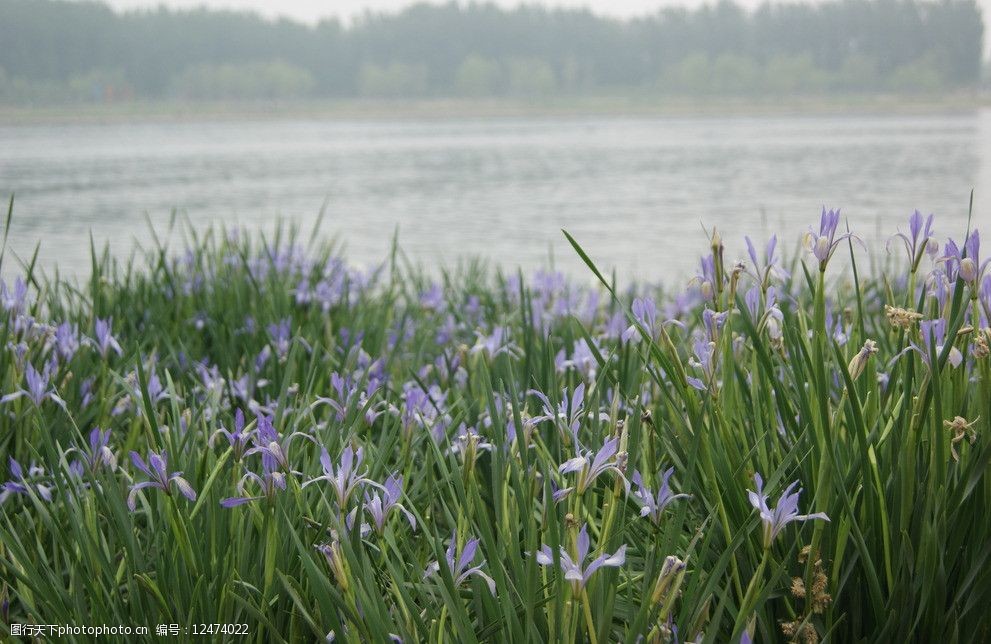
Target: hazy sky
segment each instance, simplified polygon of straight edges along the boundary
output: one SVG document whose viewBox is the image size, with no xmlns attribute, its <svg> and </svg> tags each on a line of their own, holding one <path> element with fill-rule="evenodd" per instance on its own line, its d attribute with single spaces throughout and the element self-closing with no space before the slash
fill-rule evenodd
<svg viewBox="0 0 991 644">
<path fill-rule="evenodd" d="M 186 7 L 207 6 L 211 8 L 231 8 L 257 11 L 268 16 L 286 16 L 309 22 L 315 22 L 321 18 L 330 15 L 345 19 L 362 14 L 365 10 L 393 12 L 414 3 L 410 0 L 107 0 L 110 5 L 119 8 L 155 7 L 161 4 L 171 7 Z M 537 2 L 532 1 L 527 4 L 543 4 L 551 6 L 589 7 L 597 13 L 624 17 L 651 13 L 660 7 L 673 5 L 694 6 L 704 4 L 705 0 L 544 0 Z M 496 4 L 511 8 L 520 4 L 520 0 L 494 0 Z M 740 4 L 751 7 L 759 5 L 762 0 L 737 0 Z"/>
</svg>

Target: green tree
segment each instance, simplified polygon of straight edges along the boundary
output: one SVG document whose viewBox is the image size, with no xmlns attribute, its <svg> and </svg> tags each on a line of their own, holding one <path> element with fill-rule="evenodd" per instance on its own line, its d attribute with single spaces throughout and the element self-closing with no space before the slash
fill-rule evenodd
<svg viewBox="0 0 991 644">
<path fill-rule="evenodd" d="M 462 61 L 457 70 L 455 80 L 455 88 L 458 94 L 469 96 L 490 96 L 498 93 L 501 89 L 503 81 L 501 67 L 498 62 L 482 57 L 476 54 L 471 54 Z"/>
<path fill-rule="evenodd" d="M 426 93 L 428 71 L 425 64 L 409 64 L 397 62 L 393 62 L 383 66 L 367 63 L 362 66 L 359 77 L 359 90 L 361 95 L 371 97 L 381 97 L 392 98 L 406 96 L 421 96 Z"/>
<path fill-rule="evenodd" d="M 557 88 L 557 81 L 554 71 L 548 62 L 534 58 L 514 58 L 509 59 L 506 63 L 509 87 L 509 91 L 514 95 L 530 97 L 541 97 L 549 95 L 555 92 Z"/>
</svg>

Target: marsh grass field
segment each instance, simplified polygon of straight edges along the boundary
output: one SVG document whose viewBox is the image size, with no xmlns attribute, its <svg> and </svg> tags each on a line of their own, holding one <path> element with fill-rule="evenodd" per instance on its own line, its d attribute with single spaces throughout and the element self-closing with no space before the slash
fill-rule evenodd
<svg viewBox="0 0 991 644">
<path fill-rule="evenodd" d="M 917 213 L 899 225 L 884 256 L 871 258 L 856 239 L 858 221 L 810 209 L 810 229 L 780 230 L 780 239 L 731 240 L 746 251 L 738 264 L 716 232 L 670 251 L 701 255 L 697 279 L 660 288 L 629 284 L 598 270 L 577 239 L 567 238 L 588 269 L 585 281 L 546 271 L 530 275 L 473 261 L 429 272 L 407 262 L 398 243 L 374 270 L 355 270 L 318 233 L 282 225 L 268 236 L 185 225 L 185 247 L 157 246 L 125 263 L 93 246 L 91 276 L 67 280 L 4 256 L 0 317 L 0 500 L 0 633 L 24 624 L 119 625 L 151 629 L 116 641 L 154 641 L 158 625 L 176 625 L 175 641 L 346 642 L 637 642 L 977 642 L 991 639 L 991 451 L 987 443 L 991 405 L 991 278 L 974 229 L 950 230 Z"/>
</svg>

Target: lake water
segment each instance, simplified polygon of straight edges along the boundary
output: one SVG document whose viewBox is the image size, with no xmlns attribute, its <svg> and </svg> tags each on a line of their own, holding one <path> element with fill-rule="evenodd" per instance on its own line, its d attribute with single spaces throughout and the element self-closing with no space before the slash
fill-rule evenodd
<svg viewBox="0 0 991 644">
<path fill-rule="evenodd" d="M 0 192 L 17 192 L 10 247 L 23 258 L 41 241 L 41 265 L 84 276 L 88 268 L 88 233 L 122 256 L 149 239 L 146 215 L 162 230 L 175 208 L 201 226 L 215 221 L 269 231 L 279 218 L 298 221 L 308 233 L 324 201 L 328 204 L 322 234 L 340 239 L 350 260 L 362 266 L 383 259 L 396 227 L 403 248 L 413 260 L 432 265 L 470 255 L 484 256 L 504 266 L 530 269 L 550 263 L 577 275 L 583 268 L 559 230 L 569 230 L 602 267 L 615 267 L 621 276 L 653 280 L 680 279 L 691 273 L 706 242 L 703 227 L 717 226 L 726 241 L 730 260 L 743 256 L 742 235 L 763 236 L 775 231 L 791 245 L 817 219 L 822 206 L 841 207 L 851 224 L 878 248 L 879 226 L 887 235 L 915 209 L 937 213 L 937 233 L 957 236 L 963 230 L 971 187 L 976 188 L 975 221 L 987 229 L 991 219 L 991 110 L 949 115 L 722 118 L 518 118 L 383 122 L 310 121 L 204 122 L 50 126 L 0 126 Z"/>
</svg>

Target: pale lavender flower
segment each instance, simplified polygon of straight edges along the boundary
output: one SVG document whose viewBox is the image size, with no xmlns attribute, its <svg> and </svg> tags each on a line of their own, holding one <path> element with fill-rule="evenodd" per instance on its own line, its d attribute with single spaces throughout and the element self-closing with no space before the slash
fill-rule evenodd
<svg viewBox="0 0 991 644">
<path fill-rule="evenodd" d="M 465 423 L 461 423 L 456 434 L 454 439 L 451 443 L 450 451 L 455 454 L 462 455 L 464 460 L 474 462 L 480 455 L 481 451 L 492 451 L 494 445 L 490 442 L 485 440 L 479 433 L 475 427 L 469 427 Z"/>
<path fill-rule="evenodd" d="M 23 313 L 26 308 L 27 298 L 27 284 L 19 275 L 14 281 L 12 290 L 8 288 L 7 283 L 0 279 L 0 306 L 9 313 L 11 317 L 16 317 Z"/>
<path fill-rule="evenodd" d="M 226 381 L 221 375 L 219 369 L 216 365 L 210 366 L 205 362 L 197 362 L 194 367 L 201 381 L 204 391 L 207 395 L 214 394 L 220 395 L 223 391 Z"/>
<path fill-rule="evenodd" d="M 537 390 L 528 390 L 530 394 L 537 396 L 542 402 L 542 415 L 531 418 L 529 423 L 536 424 L 547 421 L 555 422 L 561 420 L 570 431 L 575 447 L 579 446 L 578 434 L 580 426 L 580 420 L 584 413 L 585 382 L 581 382 L 575 389 L 569 399 L 567 389 L 562 389 L 562 402 L 555 408 L 545 394 Z"/>
<path fill-rule="evenodd" d="M 144 413 L 143 402 L 143 395 L 137 370 L 128 374 L 126 382 L 130 389 L 130 397 L 123 397 L 114 408 L 111 413 L 115 416 L 122 414 L 131 409 L 133 403 L 139 416 Z M 146 388 L 150 402 L 154 405 L 170 397 L 161 382 L 155 371 L 153 359 L 146 371 L 147 377 Z"/>
<path fill-rule="evenodd" d="M 618 455 L 619 437 L 614 437 L 606 440 L 601 448 L 593 454 L 592 450 L 584 450 L 580 446 L 576 447 L 576 455 L 558 467 L 561 474 L 577 473 L 577 478 L 574 486 L 562 489 L 554 493 L 553 497 L 556 503 L 567 497 L 573 491 L 581 496 L 599 476 L 607 472 L 614 472 L 628 486 L 622 468 L 625 463 L 624 455 Z"/>
<path fill-rule="evenodd" d="M 271 341 L 271 345 L 277 356 L 280 362 L 284 362 L 288 356 L 292 336 L 291 331 L 291 321 L 288 319 L 283 319 L 277 324 L 272 324 L 268 325 L 267 330 Z"/>
<path fill-rule="evenodd" d="M 753 243 L 749 237 L 744 237 L 752 264 L 749 274 L 754 277 L 760 287 L 765 290 L 770 283 L 772 277 L 783 280 L 789 276 L 788 272 L 779 265 L 780 259 L 776 254 L 777 237 L 773 234 L 765 246 L 763 258 L 759 258 Z"/>
<path fill-rule="evenodd" d="M 775 287 L 767 287 L 764 292 L 756 286 L 747 291 L 744 298 L 747 309 L 753 319 L 757 332 L 760 333 L 766 330 L 770 339 L 775 342 L 781 341 L 783 335 L 782 328 L 783 314 L 777 304 L 777 293 Z M 763 306 L 761 301 L 762 295 L 764 299 Z"/>
<path fill-rule="evenodd" d="M 991 260 L 980 261 L 980 242 L 978 230 L 973 230 L 968 235 L 961 250 L 952 239 L 947 243 L 944 256 L 941 260 L 947 262 L 947 271 L 951 281 L 955 281 L 958 277 L 976 291 L 981 280 Z"/>
<path fill-rule="evenodd" d="M 979 294 L 979 298 L 982 308 L 982 316 L 983 320 L 981 326 L 985 328 L 991 326 L 991 274 L 984 276 Z"/>
<path fill-rule="evenodd" d="M 182 494 L 191 501 L 196 501 L 197 494 L 187 480 L 182 477 L 182 471 L 169 473 L 167 465 L 167 452 L 156 453 L 150 450 L 147 465 L 137 452 L 131 450 L 130 455 L 135 467 L 148 476 L 150 480 L 136 483 L 131 485 L 127 501 L 128 506 L 131 511 L 135 511 L 137 492 L 145 488 L 158 488 L 171 497 L 170 486 L 173 482 Z"/>
<path fill-rule="evenodd" d="M 266 365 L 272 354 L 272 350 L 270 346 L 266 345 L 258 353 L 254 360 L 254 368 L 256 373 L 260 373 Z"/>
<path fill-rule="evenodd" d="M 687 375 L 686 379 L 689 385 L 698 390 L 705 391 L 710 388 L 716 389 L 716 346 L 714 342 L 703 340 L 697 340 L 694 344 L 694 357 L 689 359 L 689 365 L 701 371 L 703 378 L 699 378 Z"/>
<path fill-rule="evenodd" d="M 400 503 L 403 493 L 403 477 L 392 474 L 384 482 L 381 492 L 377 491 L 370 495 L 366 492 L 365 497 L 365 508 L 368 512 L 378 533 L 382 534 L 390 515 L 397 510 L 401 511 L 408 521 L 412 529 L 416 530 L 416 519 L 406 507 Z"/>
<path fill-rule="evenodd" d="M 476 342 L 470 349 L 470 354 L 484 353 L 491 358 L 493 358 L 502 353 L 512 353 L 515 347 L 510 338 L 508 328 L 504 327 L 497 327 L 493 329 L 491 334 L 487 335 L 480 332 L 476 332 L 477 337 Z"/>
<path fill-rule="evenodd" d="M 301 306 L 311 303 L 312 295 L 308 278 L 303 277 L 292 292 L 295 296 L 295 300 L 296 304 Z"/>
<path fill-rule="evenodd" d="M 925 364 L 931 369 L 930 353 L 934 352 L 938 359 L 943 352 L 947 333 L 947 323 L 945 319 L 940 318 L 933 320 L 923 320 L 919 325 L 919 329 L 922 340 L 921 346 L 912 342 L 908 350 L 914 350 L 919 354 Z M 951 366 L 955 368 L 960 366 L 963 361 L 963 354 L 954 346 L 949 351 L 948 360 Z"/>
<path fill-rule="evenodd" d="M 284 473 L 272 467 L 272 463 L 263 462 L 262 467 L 263 471 L 261 476 L 248 470 L 238 483 L 237 490 L 240 496 L 225 498 L 220 501 L 220 505 L 225 508 L 231 508 L 258 500 L 272 500 L 278 491 L 286 489 L 286 477 Z M 253 496 L 246 494 L 248 481 L 255 482 L 261 494 Z"/>
<path fill-rule="evenodd" d="M 336 398 L 317 396 L 314 404 L 326 404 L 332 407 L 336 413 L 336 418 L 338 422 L 344 421 L 348 411 L 352 406 L 352 401 L 356 402 L 357 406 L 364 407 L 368 400 L 375 392 L 379 385 L 377 379 L 369 379 L 365 392 L 361 392 L 357 383 L 350 376 L 342 376 L 334 371 L 331 375 L 331 385 L 336 394 Z M 374 421 L 378 414 L 374 414 L 370 418 L 366 416 L 366 420 Z"/>
<path fill-rule="evenodd" d="M 95 344 L 98 351 L 105 361 L 111 351 L 115 351 L 118 355 L 122 355 L 122 348 L 112 333 L 113 318 L 106 319 L 97 319 L 95 322 Z"/>
<path fill-rule="evenodd" d="M 381 489 L 383 486 L 367 477 L 367 471 L 361 472 L 360 468 L 364 458 L 363 448 L 359 447 L 355 452 L 349 444 L 343 451 L 338 465 L 336 469 L 326 449 L 322 447 L 320 460 L 324 475 L 309 480 L 302 484 L 304 488 L 313 483 L 320 481 L 327 481 L 333 490 L 339 510 L 343 511 L 347 506 L 350 496 L 361 486 L 373 486 Z"/>
<path fill-rule="evenodd" d="M 310 435 L 300 432 L 295 432 L 282 437 L 274 426 L 272 417 L 260 412 L 256 414 L 257 423 L 253 438 L 254 447 L 245 451 L 244 456 L 248 456 L 261 453 L 264 467 L 272 470 L 279 468 L 286 473 L 294 473 L 291 468 L 288 456 L 289 446 L 294 438 L 301 437 L 316 444 L 316 440 Z"/>
<path fill-rule="evenodd" d="M 95 427 L 90 433 L 89 438 L 89 449 L 84 451 L 84 449 L 72 448 L 82 455 L 85 465 L 91 472 L 95 472 L 103 466 L 111 470 L 116 469 L 117 464 L 117 460 L 115 455 L 109 446 L 110 429 L 103 431 L 99 427 Z"/>
<path fill-rule="evenodd" d="M 935 217 L 932 213 L 924 220 L 920 211 L 915 210 L 909 219 L 909 235 L 900 232 L 890 238 L 886 245 L 889 252 L 891 243 L 896 239 L 901 240 L 909 263 L 914 269 L 925 253 L 933 257 L 938 253 L 939 246 L 934 237 L 932 226 Z"/>
<path fill-rule="evenodd" d="M 80 407 L 84 409 L 89 406 L 93 399 L 93 386 L 95 382 L 95 377 L 89 377 L 80 382 L 79 389 L 80 403 Z"/>
<path fill-rule="evenodd" d="M 460 586 L 472 576 L 476 576 L 485 581 L 492 595 L 496 595 L 496 582 L 488 575 L 482 571 L 482 567 L 485 563 L 484 560 L 477 565 L 472 565 L 475 558 L 480 540 L 476 538 L 469 539 L 465 544 L 460 553 L 456 552 L 457 534 L 453 532 L 444 561 L 454 580 L 454 586 Z M 440 562 L 436 561 L 429 564 L 424 573 L 424 578 L 428 578 L 440 570 Z"/>
<path fill-rule="evenodd" d="M 411 382 L 404 385 L 403 402 L 401 413 L 401 423 L 404 435 L 407 439 L 411 437 L 413 428 L 417 426 L 429 429 L 434 440 L 439 443 L 445 438 L 450 421 L 446 411 L 446 404 L 447 392 L 441 390 L 439 386 L 432 384 L 426 392 L 418 383 Z"/>
<path fill-rule="evenodd" d="M 654 340 L 658 327 L 657 317 L 658 313 L 655 301 L 651 297 L 635 298 L 631 307 L 634 323 L 625 329 L 621 337 L 623 342 L 633 341 L 639 342 L 645 339 Z M 662 322 L 659 326 L 674 325 L 684 328 L 684 324 L 677 320 L 671 319 Z"/>
<path fill-rule="evenodd" d="M 240 461 L 245 454 L 248 447 L 248 442 L 252 437 L 253 431 L 244 432 L 245 422 L 243 411 L 239 408 L 235 410 L 233 432 L 229 431 L 222 427 L 215 432 L 211 437 L 209 442 L 212 445 L 217 436 L 221 436 L 225 437 L 233 451 L 235 461 Z"/>
<path fill-rule="evenodd" d="M 588 557 L 590 549 L 590 542 L 587 530 L 587 524 L 583 524 L 577 539 L 576 557 L 574 559 L 562 545 L 559 551 L 560 567 L 564 573 L 565 579 L 573 583 L 573 587 L 576 593 L 585 588 L 594 573 L 602 567 L 621 567 L 625 562 L 625 553 L 627 545 L 623 545 L 613 554 L 604 553 L 595 558 L 586 566 L 585 561 Z M 550 547 L 544 544 L 536 554 L 536 561 L 541 565 L 545 566 L 554 565 L 554 556 Z"/>
<path fill-rule="evenodd" d="M 827 210 L 823 206 L 818 234 L 812 229 L 805 235 L 804 244 L 808 251 L 812 253 L 819 262 L 820 271 L 824 271 L 828 263 L 836 249 L 842 241 L 850 239 L 863 243 L 851 233 L 842 234 L 837 237 L 836 232 L 840 219 L 840 210 Z"/>
<path fill-rule="evenodd" d="M 795 481 L 786 488 L 779 499 L 776 507 L 772 509 L 767 504 L 770 495 L 763 494 L 763 480 L 759 473 L 755 473 L 754 478 L 756 486 L 756 491 L 748 491 L 748 497 L 751 504 L 759 512 L 763 527 L 763 544 L 765 548 L 769 548 L 778 534 L 782 531 L 787 524 L 798 521 L 821 520 L 830 521 L 825 513 L 817 513 L 805 515 L 799 514 L 798 500 L 802 490 L 791 492 L 797 487 L 799 482 Z"/>
<path fill-rule="evenodd" d="M 845 346 L 849 339 L 849 326 L 842 311 L 838 314 L 834 312 L 834 307 L 832 301 L 828 300 L 825 303 L 825 327 L 830 336 L 840 346 Z"/>
<path fill-rule="evenodd" d="M 420 297 L 420 304 L 423 308 L 431 310 L 440 310 L 444 304 L 444 294 L 440 285 L 436 283 L 432 283 L 428 290 L 422 293 Z"/>
<path fill-rule="evenodd" d="M 40 372 L 35 369 L 33 365 L 28 362 L 25 366 L 25 380 L 27 388 L 17 390 L 0 398 L 0 404 L 4 404 L 26 395 L 38 408 L 46 399 L 50 400 L 65 409 L 66 405 L 65 401 L 59 397 L 53 387 L 49 387 L 50 372 L 50 364 L 46 364 L 44 369 Z"/>
<path fill-rule="evenodd" d="M 44 469 L 35 465 L 29 466 L 28 476 L 25 477 L 22 466 L 13 457 L 8 457 L 8 464 L 11 478 L 0 487 L 0 503 L 4 502 L 10 496 L 14 494 L 29 494 L 32 489 L 43 501 L 50 502 L 52 498 L 52 487 L 38 482 L 30 482 L 27 478 L 36 479 L 44 476 Z"/>
<path fill-rule="evenodd" d="M 695 278 L 693 278 L 689 284 L 696 285 L 703 300 L 710 301 L 714 301 L 717 291 L 717 281 L 715 257 L 710 254 L 700 258 L 700 269 Z M 721 289 L 722 285 L 718 285 Z"/>
<path fill-rule="evenodd" d="M 674 501 L 681 498 L 691 498 L 690 494 L 674 494 L 671 489 L 669 481 L 675 471 L 672 467 L 663 472 L 661 485 L 656 494 L 645 486 L 639 471 L 635 471 L 632 477 L 632 482 L 639 488 L 632 496 L 641 507 L 641 517 L 649 516 L 654 523 L 658 523 L 665 508 Z"/>
<path fill-rule="evenodd" d="M 705 331 L 705 336 L 712 342 L 717 342 L 720 330 L 724 327 L 729 314 L 729 311 L 717 312 L 709 308 L 702 310 L 702 317 L 703 327 Z"/>
<path fill-rule="evenodd" d="M 61 359 L 65 362 L 69 362 L 78 350 L 80 345 L 78 327 L 68 322 L 62 322 L 55 330 L 54 340 L 56 349 Z"/>
<path fill-rule="evenodd" d="M 591 347 L 585 338 L 581 338 L 574 343 L 571 358 L 567 357 L 565 350 L 561 349 L 555 357 L 555 367 L 558 372 L 563 372 L 572 367 L 588 379 L 594 379 L 597 372 L 598 362 L 592 350 L 592 345 L 599 352 L 599 346 L 595 338 Z"/>
</svg>

